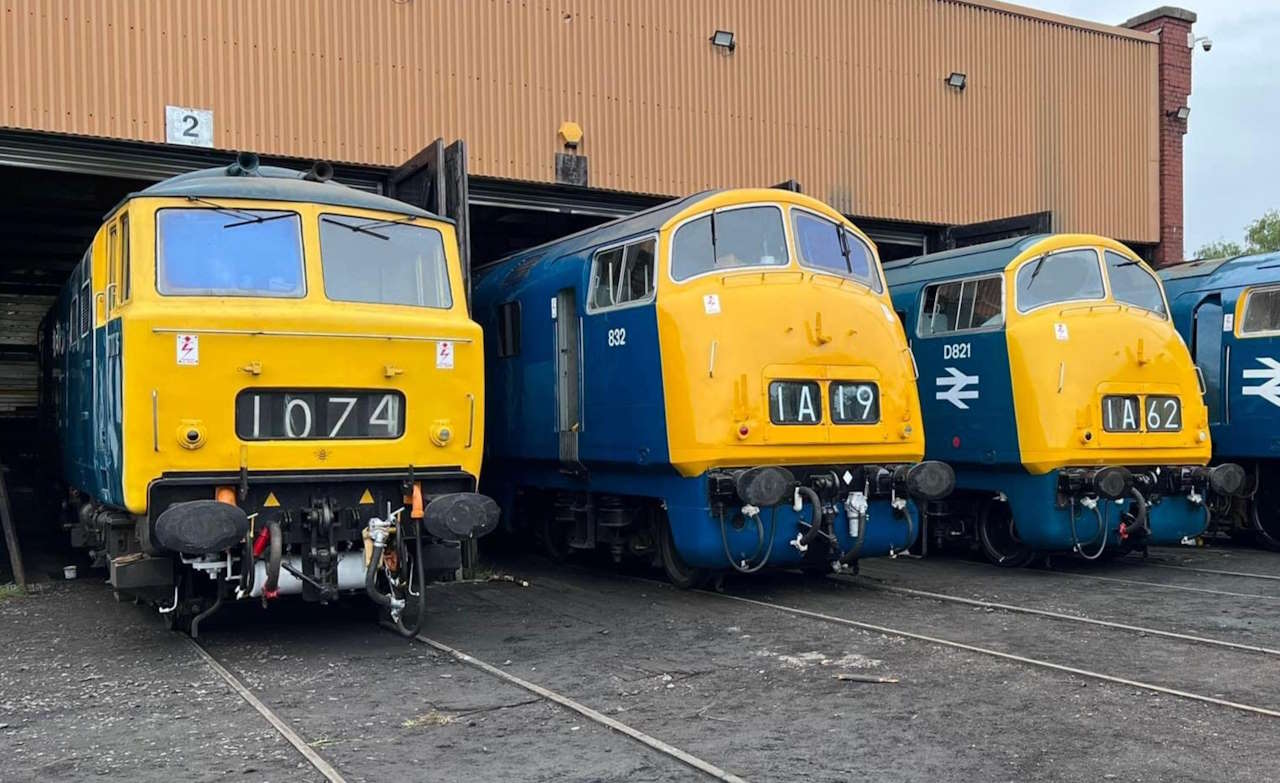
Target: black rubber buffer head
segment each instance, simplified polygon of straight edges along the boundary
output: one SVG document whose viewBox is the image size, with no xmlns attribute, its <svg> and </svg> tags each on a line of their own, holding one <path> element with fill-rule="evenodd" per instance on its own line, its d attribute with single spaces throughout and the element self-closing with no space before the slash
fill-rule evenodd
<svg viewBox="0 0 1280 783">
<path fill-rule="evenodd" d="M 787 469 L 774 466 L 762 466 L 742 470 L 735 476 L 735 487 L 739 498 L 748 504 L 761 508 L 775 506 L 787 498 L 795 484 L 794 476 Z"/>
<path fill-rule="evenodd" d="M 499 517 L 499 507 L 493 499 L 477 493 L 451 493 L 434 498 L 427 505 L 424 512 L 423 522 L 428 532 L 437 539 L 448 541 L 460 541 L 480 537 L 492 531 L 497 525 Z"/>
<path fill-rule="evenodd" d="M 1209 484 L 1214 491 L 1222 495 L 1232 496 L 1241 494 L 1246 480 L 1246 474 L 1243 467 L 1234 463 L 1224 463 L 1213 467 L 1209 471 Z"/>
<path fill-rule="evenodd" d="M 955 488 L 955 473 L 949 464 L 939 461 L 930 460 L 915 464 L 907 470 L 905 481 L 907 491 L 910 496 L 924 500 L 940 500 L 950 495 Z"/>
<path fill-rule="evenodd" d="M 1124 497 L 1132 485 L 1132 475 L 1129 470 L 1123 467 L 1110 466 L 1101 468 L 1094 473 L 1091 481 L 1093 490 L 1102 497 L 1114 500 Z"/>
<path fill-rule="evenodd" d="M 216 553 L 240 543 L 248 532 L 250 524 L 246 513 L 237 506 L 210 499 L 172 504 L 160 514 L 155 523 L 155 542 L 166 550 L 196 554 Z"/>
</svg>

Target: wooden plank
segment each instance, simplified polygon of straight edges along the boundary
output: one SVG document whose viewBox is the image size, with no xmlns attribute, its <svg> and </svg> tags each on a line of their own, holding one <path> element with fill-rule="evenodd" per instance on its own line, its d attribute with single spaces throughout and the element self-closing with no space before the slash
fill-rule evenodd
<svg viewBox="0 0 1280 783">
<path fill-rule="evenodd" d="M 27 582 L 17 535 L 15 523 L 13 519 L 5 477 L 6 469 L 0 462 L 0 523 L 3 527 L 6 545 L 15 581 L 24 592 L 27 588 Z"/>
</svg>

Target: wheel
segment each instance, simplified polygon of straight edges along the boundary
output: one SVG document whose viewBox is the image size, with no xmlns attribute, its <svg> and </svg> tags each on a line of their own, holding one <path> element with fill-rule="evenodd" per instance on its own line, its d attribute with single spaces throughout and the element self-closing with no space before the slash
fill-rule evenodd
<svg viewBox="0 0 1280 783">
<path fill-rule="evenodd" d="M 1259 485 L 1253 499 L 1248 505 L 1248 512 L 1257 543 L 1264 548 L 1274 551 L 1280 551 L 1280 489 L 1275 486 L 1273 482 L 1263 481 Z"/>
<path fill-rule="evenodd" d="M 554 514 L 548 509 L 541 514 L 537 529 L 537 536 L 539 544 L 545 555 L 556 562 L 563 562 L 568 558 L 571 551 L 569 544 L 570 531 L 568 526 L 556 519 Z"/>
<path fill-rule="evenodd" d="M 672 584 L 682 589 L 691 589 L 699 587 L 707 580 L 709 573 L 706 569 L 694 568 L 684 563 L 675 547 L 669 524 L 665 519 L 658 523 L 660 527 L 659 536 L 660 554 L 665 573 Z"/>
<path fill-rule="evenodd" d="M 1029 564 L 1035 555 L 1035 551 L 1019 539 L 1009 504 L 992 499 L 985 499 L 979 508 L 977 523 L 977 532 L 980 546 L 985 557 L 992 563 L 998 566 L 1008 568 L 1020 568 Z"/>
</svg>

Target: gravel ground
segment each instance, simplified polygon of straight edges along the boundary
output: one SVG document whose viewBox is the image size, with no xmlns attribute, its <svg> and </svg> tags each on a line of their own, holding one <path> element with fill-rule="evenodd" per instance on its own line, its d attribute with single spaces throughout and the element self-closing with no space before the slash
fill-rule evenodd
<svg viewBox="0 0 1280 783">
<path fill-rule="evenodd" d="M 311 781 L 320 779 L 293 748 L 254 714 L 244 715 L 245 704 L 199 658 L 186 639 L 164 630 L 155 613 L 129 603 L 117 603 L 103 584 L 87 581 L 42 584 L 38 594 L 0 600 L 0 779 L 7 781 L 70 781 L 118 779 L 141 781 L 209 781 L 230 779 L 252 781 Z"/>
<path fill-rule="evenodd" d="M 689 593 L 593 568 L 559 568 L 535 558 L 507 556 L 496 566 L 527 581 L 453 584 L 432 587 L 428 636 L 564 694 L 750 780 L 992 780 L 1259 781 L 1275 779 L 1280 766 L 1277 720 L 894 636 L 826 623 L 703 593 Z M 372 624 L 365 609 L 280 604 L 266 614 L 252 605 L 232 607 L 202 628 L 202 644 L 350 780 L 560 781 L 699 779 L 689 768 L 531 694 Z M 211 672 L 183 639 L 162 629 L 152 610 L 115 602 L 104 586 L 86 580 L 0 601 L 0 780 L 315 780 L 311 767 Z M 1006 571 L 948 559 L 869 562 L 858 580 L 814 580 L 787 573 L 726 580 L 724 592 L 1008 651 L 1271 708 L 1280 708 L 1280 658 L 1006 612 L 979 609 L 870 589 L 875 581 L 1280 647 L 1280 601 L 1147 587 L 1044 571 Z M 1121 561 L 1077 573 L 1279 597 L 1279 583 L 1153 568 Z M 1210 550 L 1171 550 L 1152 557 L 1206 567 L 1274 574 L 1280 555 L 1243 551 L 1231 560 Z M 896 678 L 896 683 L 859 682 L 866 676 Z"/>
</svg>

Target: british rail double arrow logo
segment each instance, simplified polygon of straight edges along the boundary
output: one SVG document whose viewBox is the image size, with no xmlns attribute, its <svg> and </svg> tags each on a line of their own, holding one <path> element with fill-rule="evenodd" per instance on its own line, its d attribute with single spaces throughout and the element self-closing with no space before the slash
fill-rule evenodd
<svg viewBox="0 0 1280 783">
<path fill-rule="evenodd" d="M 935 378 L 936 385 L 940 387 L 949 387 L 936 392 L 936 399 L 949 402 L 958 408 L 966 410 L 970 407 L 964 400 L 975 400 L 979 398 L 979 391 L 977 387 L 979 380 L 979 376 L 965 374 L 953 367 L 944 367 L 948 375 Z M 969 385 L 974 385 L 974 389 L 968 389 Z"/>
<path fill-rule="evenodd" d="M 1244 396 L 1257 396 L 1261 397 L 1271 404 L 1280 407 L 1280 362 L 1274 359 L 1266 357 L 1260 357 L 1256 360 L 1266 369 L 1246 369 L 1241 373 L 1244 379 L 1265 380 L 1261 384 L 1250 386 L 1243 386 L 1241 391 Z"/>
</svg>

